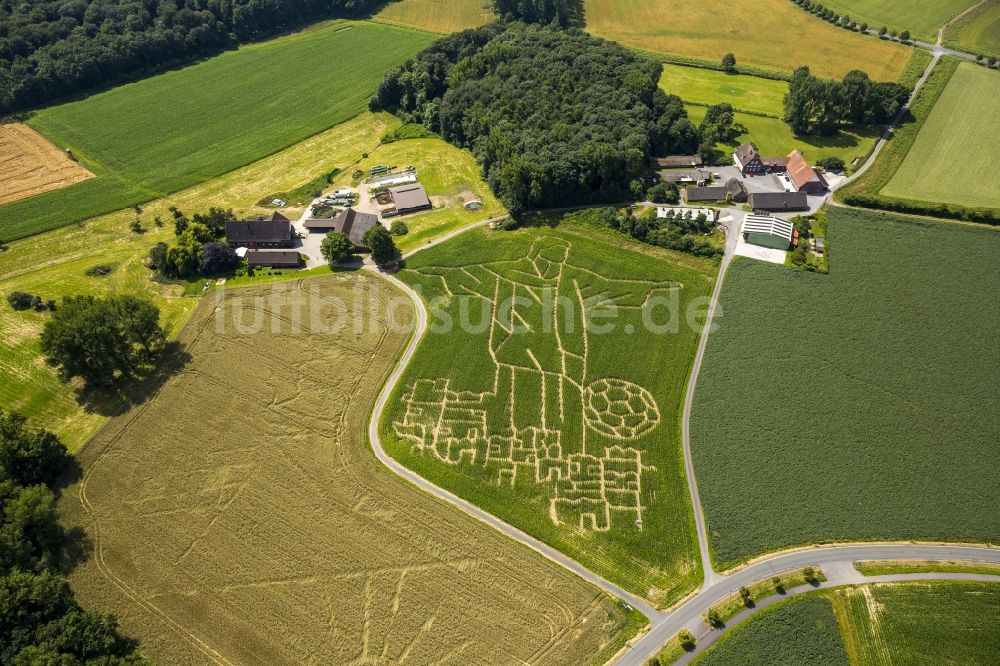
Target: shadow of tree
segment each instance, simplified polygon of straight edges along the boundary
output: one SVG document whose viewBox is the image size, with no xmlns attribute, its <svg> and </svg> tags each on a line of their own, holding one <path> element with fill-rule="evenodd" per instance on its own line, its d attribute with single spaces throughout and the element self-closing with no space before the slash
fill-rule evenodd
<svg viewBox="0 0 1000 666">
<path fill-rule="evenodd" d="M 93 555 L 95 548 L 94 544 L 85 530 L 79 526 L 74 526 L 65 532 L 61 564 L 62 573 L 67 576 L 79 566 L 87 561 Z"/>
<path fill-rule="evenodd" d="M 89 413 L 94 413 L 109 417 L 119 415 L 144 402 L 158 392 L 165 382 L 190 362 L 191 356 L 180 343 L 174 341 L 166 344 L 155 365 L 140 377 L 125 380 L 108 387 L 85 386 L 76 392 L 77 402 Z"/>
</svg>

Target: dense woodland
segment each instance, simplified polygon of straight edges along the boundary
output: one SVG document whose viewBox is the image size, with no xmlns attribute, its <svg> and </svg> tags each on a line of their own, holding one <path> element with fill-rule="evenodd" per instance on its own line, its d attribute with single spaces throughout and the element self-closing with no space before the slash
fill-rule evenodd
<svg viewBox="0 0 1000 666">
<path fill-rule="evenodd" d="M 0 0 L 0 113 L 42 105 L 75 92 L 92 89 L 183 62 L 321 18 L 359 15 L 384 4 L 384 0 Z"/>
<path fill-rule="evenodd" d="M 83 611 L 77 603 L 60 570 L 61 563 L 67 559 L 67 537 L 59 521 L 56 506 L 56 481 L 72 462 L 61 442 L 50 432 L 27 428 L 23 416 L 0 409 L 0 664 L 48 664 L 64 666 L 90 665 L 113 666 L 148 663 L 133 653 L 134 646 L 119 634 L 116 617 L 109 614 Z"/>
<path fill-rule="evenodd" d="M 563 27 L 584 27 L 584 5 L 583 0 L 494 0 L 493 5 L 495 13 L 506 21 L 522 21 L 528 23 L 536 23 L 546 25 L 557 25 Z"/>
<path fill-rule="evenodd" d="M 852 70 L 840 81 L 822 79 L 812 76 L 808 67 L 800 67 L 793 74 L 784 103 L 784 120 L 796 134 L 815 134 L 828 135 L 835 134 L 841 126 L 858 125 L 886 124 L 891 121 L 905 103 L 910 91 L 905 86 L 892 82 L 873 82 L 864 71 Z"/>
<path fill-rule="evenodd" d="M 566 30 L 516 23 L 491 25 L 446 37 L 422 52 L 415 59 L 388 72 L 371 103 L 372 109 L 387 109 L 440 133 L 449 142 L 471 150 L 483 167 L 487 181 L 515 216 L 527 209 L 631 199 L 631 182 L 643 174 L 650 154 L 693 153 L 701 142 L 678 97 L 669 96 L 657 87 L 662 65 L 614 43 L 598 39 L 575 29 Z"/>
</svg>

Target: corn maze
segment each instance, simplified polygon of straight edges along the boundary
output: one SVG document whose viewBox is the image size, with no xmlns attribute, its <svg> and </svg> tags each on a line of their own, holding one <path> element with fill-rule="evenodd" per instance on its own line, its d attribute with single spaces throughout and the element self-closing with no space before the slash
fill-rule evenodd
<svg viewBox="0 0 1000 666">
<path fill-rule="evenodd" d="M 671 303 L 678 308 L 708 287 L 704 276 L 564 232 L 533 230 L 515 233 L 474 232 L 417 256 L 423 260 L 400 275 L 420 290 L 429 307 L 430 329 L 398 389 L 396 402 L 383 427 L 390 452 L 436 482 L 464 494 L 509 521 L 561 539 L 597 539 L 613 551 L 628 541 L 630 554 L 661 544 L 660 558 L 689 552 L 686 499 L 679 488 L 675 413 L 695 334 L 684 328 L 664 334 L 651 333 L 645 325 L 647 318 L 662 320 Z M 617 559 L 618 555 L 603 552 L 592 543 L 589 552 Z"/>
</svg>

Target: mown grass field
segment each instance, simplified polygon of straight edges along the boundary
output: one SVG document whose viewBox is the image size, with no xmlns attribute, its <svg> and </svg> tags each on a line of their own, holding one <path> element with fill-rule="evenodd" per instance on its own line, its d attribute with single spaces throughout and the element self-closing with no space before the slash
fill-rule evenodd
<svg viewBox="0 0 1000 666">
<path fill-rule="evenodd" d="M 375 149 L 383 130 L 400 122 L 387 114 L 365 114 L 254 164 L 145 205 L 141 218 L 148 231 L 140 236 L 130 231 L 129 224 L 137 215 L 130 209 L 102 216 L 81 225 L 73 225 L 12 243 L 7 251 L 0 254 L 0 296 L 19 290 L 58 300 L 63 295 L 83 294 L 132 293 L 152 298 L 161 309 L 163 321 L 171 334 L 176 334 L 198 301 L 182 297 L 183 285 L 165 285 L 154 282 L 142 262 L 153 244 L 174 239 L 168 206 L 175 205 L 189 214 L 215 206 L 232 207 L 236 212 L 250 215 L 269 212 L 255 205 L 261 194 L 276 187 L 290 189 L 310 179 L 313 169 L 321 171 L 344 167 L 361 158 L 362 151 Z M 117 405 L 107 404 L 99 411 L 86 411 L 77 403 L 73 386 L 62 383 L 39 356 L 38 339 L 46 315 L 31 312 L 15 312 L 3 301 L 0 313 L 0 407 L 20 411 L 37 423 L 55 431 L 72 450 L 84 442 L 106 418 L 101 414 L 117 410 Z M 85 270 L 97 265 L 111 265 L 115 270 L 105 277 L 86 277 Z M 157 215 L 168 222 L 163 228 L 154 227 L 153 220 Z"/>
<path fill-rule="evenodd" d="M 585 663 L 606 658 L 637 630 L 633 614 L 580 578 L 395 477 L 372 456 L 364 433 L 374 398 L 409 337 L 412 313 L 403 294 L 375 275 L 359 272 L 310 278 L 273 292 L 269 286 L 214 291 L 202 303 L 177 341 L 191 358 L 145 405 L 114 419 L 77 455 L 84 470 L 83 482 L 63 494 L 62 505 L 70 525 L 82 527 L 100 556 L 90 557 L 70 575 L 75 592 L 87 608 L 116 612 L 129 635 L 140 639 L 143 653 L 158 663 L 337 664 L 360 662 L 411 663 Z"/>
<path fill-rule="evenodd" d="M 396 245 L 404 252 L 414 250 L 444 234 L 477 221 L 505 215 L 506 211 L 483 180 L 480 168 L 471 153 L 455 147 L 437 138 L 414 138 L 384 144 L 369 153 L 369 157 L 361 160 L 358 165 L 340 175 L 334 182 L 333 187 L 356 186 L 359 181 L 351 179 L 354 168 L 361 168 L 366 174 L 371 165 L 415 166 L 419 178 L 434 206 L 433 210 L 399 217 L 409 228 L 408 234 L 396 238 Z M 464 193 L 472 193 L 484 204 L 480 211 L 466 210 L 460 197 Z"/>
<path fill-rule="evenodd" d="M 849 167 L 855 158 L 862 158 L 872 149 L 881 131 L 875 127 L 854 128 L 842 130 L 832 137 L 810 136 L 796 137 L 787 125 L 779 118 L 764 117 L 738 112 L 733 115 L 737 122 L 747 128 L 747 132 L 734 140 L 731 145 L 719 144 L 718 149 L 730 156 L 734 147 L 746 141 L 752 141 L 764 156 L 785 156 L 796 149 L 800 150 L 809 162 L 813 163 L 822 158 L 833 156 L 840 157 Z M 687 108 L 691 121 L 697 125 L 704 117 L 707 108 L 690 104 Z"/>
<path fill-rule="evenodd" d="M 374 18 L 376 21 L 411 27 L 438 33 L 450 33 L 483 25 L 496 19 L 490 0 L 400 0 L 388 3 Z"/>
<path fill-rule="evenodd" d="M 1000 515 L 984 510 L 1000 492 L 1000 481 L 986 460 L 994 459 L 1000 434 L 1000 397 L 993 389 L 1000 380 L 1000 361 L 988 332 L 1000 325 L 1000 304 L 988 296 L 1000 289 L 1000 276 L 993 268 L 1000 249 L 1000 232 L 987 228 L 898 218 L 887 215 L 835 208 L 828 210 L 829 275 L 808 274 L 738 258 L 728 273 L 721 297 L 722 317 L 718 331 L 710 338 L 696 393 L 691 426 L 694 463 L 715 558 L 722 568 L 763 553 L 801 544 L 841 541 L 911 539 L 1000 542 Z"/>
<path fill-rule="evenodd" d="M 641 309 L 649 297 L 676 299 L 681 313 L 689 303 L 708 294 L 716 268 L 687 258 L 684 268 L 669 261 L 669 254 L 649 250 L 597 228 L 563 225 L 556 228 L 536 227 L 513 232 L 474 230 L 412 257 L 399 277 L 420 290 L 431 309 L 431 329 L 404 375 L 381 424 L 383 442 L 390 454 L 422 475 L 574 557 L 589 568 L 658 603 L 668 604 L 689 592 L 701 578 L 693 554 L 691 519 L 678 448 L 678 408 L 698 336 L 682 319 L 676 332 L 649 333 L 643 326 Z M 584 333 L 583 312 L 595 321 L 613 311 L 617 313 L 612 331 Z M 654 322 L 665 323 L 668 311 L 662 307 L 650 313 Z M 561 307 L 547 318 L 546 304 L 558 300 Z"/>
<path fill-rule="evenodd" d="M 761 611 L 746 622 L 733 629 L 693 662 L 699 666 L 771 666 L 775 664 L 808 664 L 816 666 L 847 666 L 850 662 L 842 640 L 832 602 L 823 596 L 810 594 L 793 598 Z"/>
<path fill-rule="evenodd" d="M 246 165 L 361 113 L 386 69 L 405 60 L 435 39 L 430 34 L 369 22 L 333 22 L 276 40 L 246 46 L 192 66 L 121 86 L 89 98 L 41 110 L 28 123 L 60 147 L 68 147 L 98 178 L 0 207 L 0 236 L 8 241 L 153 199 Z"/>
<path fill-rule="evenodd" d="M 645 51 L 694 57 L 717 62 L 729 51 L 735 54 L 738 64 L 788 72 L 801 65 L 809 65 L 814 74 L 838 79 L 852 69 L 863 69 L 875 80 L 895 80 L 903 70 L 910 55 L 908 48 L 837 28 L 805 12 L 788 0 L 759 0 L 735 3 L 695 3 L 684 0 L 586 0 L 587 31 Z"/>
<path fill-rule="evenodd" d="M 783 99 L 788 90 L 788 82 L 746 75 L 730 74 L 720 71 L 671 64 L 667 63 L 664 67 L 659 86 L 668 93 L 680 96 L 684 101 L 704 105 L 728 103 L 735 109 L 780 118 L 783 114 Z"/>
<path fill-rule="evenodd" d="M 1000 73 L 964 61 L 957 68 L 920 129 L 913 144 L 899 168 L 880 192 L 891 197 L 957 204 L 973 207 L 1000 208 L 1000 174 L 995 164 L 996 151 L 988 148 L 996 143 L 996 127 L 1000 126 Z"/>
<path fill-rule="evenodd" d="M 852 21 L 858 23 L 867 22 L 871 28 L 877 30 L 883 26 L 899 31 L 908 30 L 914 38 L 932 43 L 936 42 L 938 30 L 951 19 L 978 2 L 978 0 L 912 0 L 904 3 L 897 0 L 823 0 L 822 4 L 837 13 L 850 16 Z"/>
<path fill-rule="evenodd" d="M 985 4 L 959 19 L 949 26 L 944 35 L 944 44 L 951 47 L 987 56 L 995 56 L 1000 57 L 1000 3 L 993 1 Z"/>
<path fill-rule="evenodd" d="M 831 593 L 837 605 L 845 608 L 840 617 L 847 616 L 845 643 L 854 663 L 864 666 L 900 666 L 914 664 L 994 664 L 1000 651 L 1000 632 L 995 631 L 1000 624 L 1000 584 L 949 581 L 939 582 L 871 585 L 844 589 Z"/>
</svg>

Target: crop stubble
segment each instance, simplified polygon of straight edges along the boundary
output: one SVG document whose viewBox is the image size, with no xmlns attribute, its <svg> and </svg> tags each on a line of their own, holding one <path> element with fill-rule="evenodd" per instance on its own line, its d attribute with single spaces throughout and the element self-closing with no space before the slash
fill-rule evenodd
<svg viewBox="0 0 1000 666">
<path fill-rule="evenodd" d="M 242 324 L 264 311 L 261 332 L 240 335 L 231 323 L 219 333 L 215 297 L 206 298 L 179 339 L 192 360 L 145 405 L 111 421 L 80 454 L 85 480 L 64 495 L 65 510 L 97 547 L 71 577 L 86 606 L 119 612 L 126 630 L 141 639 L 143 652 L 163 662 L 274 664 L 279 663 L 582 663 L 601 651 L 623 625 L 624 615 L 614 602 L 561 569 L 392 477 L 369 453 L 363 434 L 372 399 L 408 335 L 387 330 L 382 314 L 373 333 L 355 334 L 352 327 L 334 335 L 306 334 L 292 325 L 291 307 L 302 303 L 305 322 L 318 307 L 307 304 L 344 299 L 352 320 L 368 312 L 372 295 L 384 314 L 386 298 L 399 294 L 372 276 L 352 274 L 287 282 L 286 292 L 274 302 L 268 288 L 224 291 L 219 311 L 228 317 L 239 302 L 249 307 Z M 409 307 L 395 310 L 396 320 L 409 322 Z M 324 322 L 337 315 L 333 307 L 325 307 Z"/>
</svg>

